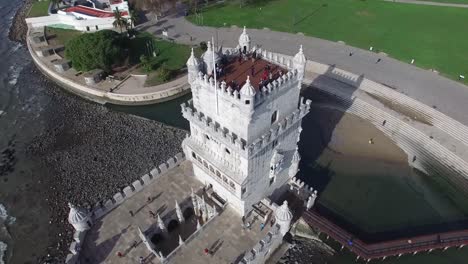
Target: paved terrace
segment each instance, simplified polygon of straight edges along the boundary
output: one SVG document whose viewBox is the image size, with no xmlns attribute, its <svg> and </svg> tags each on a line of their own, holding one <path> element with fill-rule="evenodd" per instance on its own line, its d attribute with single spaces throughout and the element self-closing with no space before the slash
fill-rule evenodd
<svg viewBox="0 0 468 264">
<path fill-rule="evenodd" d="M 372 52 L 331 41 L 295 34 L 273 31 L 266 29 L 248 29 L 247 32 L 251 37 L 253 45 L 257 44 L 264 49 L 292 56 L 297 53 L 300 44 L 304 44 L 304 52 L 307 59 L 330 65 L 336 65 L 336 67 L 359 75 L 363 74 L 367 78 L 394 88 L 398 91 L 407 95 L 429 106 L 436 106 L 438 110 L 468 126 L 468 87 L 462 84 L 438 75 L 430 71 Z M 165 17 L 156 23 L 151 16 L 148 22 L 141 24 L 136 28 L 158 35 L 162 34 L 162 28 L 168 28 L 168 36 L 180 43 L 191 44 L 197 44 L 201 41 L 206 41 L 214 37 L 219 46 L 234 47 L 238 46 L 238 39 L 242 31 L 240 28 L 218 28 L 196 26 L 185 20 L 182 8 L 178 15 Z M 383 59 L 379 63 L 375 63 L 379 58 Z M 353 56 L 349 56 L 349 52 L 353 52 Z"/>
<path fill-rule="evenodd" d="M 304 220 L 310 225 L 317 228 L 322 232 L 329 236 L 357 255 L 357 258 L 361 258 L 367 261 L 374 259 L 384 258 L 392 256 L 400 256 L 404 254 L 416 254 L 425 251 L 431 252 L 435 249 L 447 249 L 450 247 L 462 247 L 468 244 L 468 230 L 464 230 L 411 237 L 370 244 L 367 244 L 340 227 L 334 224 L 315 210 L 308 210 L 303 215 Z"/>
<path fill-rule="evenodd" d="M 160 263 L 160 260 L 151 253 L 142 242 L 138 235 L 138 227 L 145 230 L 152 226 L 157 226 L 157 220 L 150 216 L 149 211 L 160 213 L 161 217 L 173 209 L 175 200 L 181 201 L 183 198 L 190 197 L 191 189 L 197 190 L 202 188 L 202 184 L 193 176 L 192 166 L 189 161 L 185 161 L 175 168 L 169 171 L 141 191 L 130 198 L 96 222 L 86 236 L 80 255 L 81 263 L 138 263 L 139 257 L 143 257 L 146 263 Z M 204 263 L 232 263 L 238 258 L 240 253 L 250 249 L 268 233 L 270 226 L 268 225 L 262 232 L 259 228 L 260 220 L 254 221 L 251 229 L 243 229 L 241 217 L 231 207 L 227 206 L 224 211 L 213 219 L 189 241 L 171 258 L 171 263 Z M 212 250 L 214 254 L 208 255 L 204 254 L 205 247 Z M 118 252 L 124 253 L 124 257 L 117 257 Z M 152 203 L 147 202 L 148 197 L 153 197 Z M 129 211 L 133 211 L 134 217 L 130 215 Z M 132 246 L 136 241 L 136 247 Z"/>
</svg>

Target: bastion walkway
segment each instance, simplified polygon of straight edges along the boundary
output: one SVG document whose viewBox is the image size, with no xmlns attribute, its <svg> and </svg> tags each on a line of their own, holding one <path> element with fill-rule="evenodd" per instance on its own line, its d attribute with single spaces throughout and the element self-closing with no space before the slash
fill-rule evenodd
<svg viewBox="0 0 468 264">
<path fill-rule="evenodd" d="M 338 68 L 360 75 L 364 73 L 364 77 L 383 84 L 409 96 L 431 107 L 434 108 L 468 126 L 468 87 L 460 83 L 438 75 L 433 72 L 393 59 L 384 55 L 360 49 L 336 42 L 295 34 L 272 31 L 268 29 L 247 29 L 253 44 L 257 44 L 264 49 L 292 56 L 296 53 L 300 44 L 304 45 L 304 52 L 307 59 L 330 65 L 334 65 Z M 165 27 L 168 31 L 168 37 L 178 42 L 192 45 L 209 40 L 214 37 L 219 46 L 230 47 L 236 47 L 242 26 L 227 28 L 218 28 L 197 26 L 187 21 L 180 11 L 179 15 L 164 17 L 158 22 L 151 20 L 136 27 L 159 36 Z M 350 52 L 354 52 L 352 56 L 348 56 Z M 383 60 L 376 63 L 379 58 Z"/>
<path fill-rule="evenodd" d="M 177 167 L 170 170 L 144 189 L 125 201 L 94 224 L 87 234 L 80 253 L 81 263 L 108 263 L 117 264 L 138 263 L 140 257 L 144 257 L 144 263 L 161 263 L 160 259 L 148 250 L 138 233 L 138 227 L 142 230 L 157 226 L 157 220 L 150 216 L 149 210 L 159 214 L 163 217 L 172 211 L 176 200 L 180 201 L 185 198 L 190 196 L 192 188 L 199 191 L 203 186 L 193 175 L 192 164 L 188 161 L 184 161 Z M 251 229 L 243 229 L 240 215 L 229 205 L 210 221 L 193 237 L 182 246 L 170 259 L 171 263 L 217 264 L 222 263 L 234 263 L 241 253 L 251 249 L 256 243 L 266 236 L 269 230 L 269 225 L 260 231 L 260 220 L 254 221 Z M 205 248 L 212 250 L 213 254 L 207 255 L 203 252 Z M 166 238 L 174 240 L 177 244 L 178 236 Z M 123 253 L 122 257 L 117 256 L 118 252 Z M 152 197 L 152 201 L 148 203 L 148 197 Z M 135 216 L 130 215 L 131 210 Z"/>
</svg>

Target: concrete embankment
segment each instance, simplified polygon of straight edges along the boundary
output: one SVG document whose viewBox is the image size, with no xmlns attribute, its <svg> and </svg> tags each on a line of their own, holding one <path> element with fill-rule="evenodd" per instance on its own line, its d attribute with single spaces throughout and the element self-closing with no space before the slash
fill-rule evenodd
<svg viewBox="0 0 468 264">
<path fill-rule="evenodd" d="M 58 73 L 44 62 L 45 58 L 41 58 L 37 55 L 29 38 L 27 36 L 26 41 L 28 49 L 35 64 L 42 73 L 66 90 L 72 93 L 84 98 L 100 104 L 110 103 L 120 105 L 146 105 L 168 101 L 184 95 L 190 92 L 190 87 L 187 82 L 181 82 L 180 80 L 186 77 L 183 76 L 179 79 L 154 87 L 148 87 L 148 92 L 128 93 L 123 93 L 107 91 L 94 88 L 74 81 Z M 27 34 L 29 37 L 30 31 L 29 29 Z M 122 82 L 115 87 L 116 88 L 123 83 Z"/>
</svg>

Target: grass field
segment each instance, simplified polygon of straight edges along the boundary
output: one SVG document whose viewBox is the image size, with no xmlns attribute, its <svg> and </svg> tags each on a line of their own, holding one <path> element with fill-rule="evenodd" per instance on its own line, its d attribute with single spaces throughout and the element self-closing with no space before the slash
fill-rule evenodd
<svg viewBox="0 0 468 264">
<path fill-rule="evenodd" d="M 35 1 L 32 6 L 28 15 L 28 17 L 32 17 L 47 16 L 48 14 L 48 9 L 50 1 L 49 0 L 45 0 L 43 1 Z"/>
<path fill-rule="evenodd" d="M 155 70 L 163 64 L 170 70 L 176 72 L 185 67 L 186 62 L 190 55 L 191 50 L 190 46 L 155 38 L 154 36 L 146 32 L 138 33 L 136 38 L 131 40 L 130 45 L 130 49 L 132 61 L 138 61 L 141 55 L 151 56 L 152 48 L 148 49 L 147 44 L 151 42 L 158 57 L 154 58 Z M 148 78 L 145 85 L 150 86 L 161 84 L 163 82 L 158 76 L 156 71 L 153 71 L 148 74 Z M 197 54 L 201 53 L 200 49 L 196 49 Z"/>
<path fill-rule="evenodd" d="M 446 3 L 463 4 L 468 4 L 468 0 L 416 0 L 419 1 L 435 2 L 442 3 Z"/>
<path fill-rule="evenodd" d="M 211 7 L 202 12 L 203 24 L 217 27 L 234 25 L 261 28 L 267 27 L 273 30 L 291 32 L 302 32 L 309 36 L 313 36 L 333 41 L 344 41 L 350 45 L 366 49 L 372 46 L 376 49 L 402 61 L 407 62 L 414 58 L 417 66 L 428 69 L 435 69 L 443 74 L 455 79 L 461 74 L 468 75 L 468 36 L 468 9 L 434 6 L 403 4 L 373 0 L 362 1 L 358 0 L 265 0 L 257 4 L 241 8 L 236 1 Z M 192 15 L 187 18 L 194 23 L 201 22 L 196 16 Z"/>
<path fill-rule="evenodd" d="M 56 42 L 53 44 L 57 44 L 66 45 L 67 42 L 74 37 L 82 34 L 82 32 L 80 31 L 68 29 L 55 28 L 51 27 L 46 27 L 46 31 L 45 32 L 47 37 L 49 37 L 56 36 L 52 38 L 53 42 Z"/>
</svg>

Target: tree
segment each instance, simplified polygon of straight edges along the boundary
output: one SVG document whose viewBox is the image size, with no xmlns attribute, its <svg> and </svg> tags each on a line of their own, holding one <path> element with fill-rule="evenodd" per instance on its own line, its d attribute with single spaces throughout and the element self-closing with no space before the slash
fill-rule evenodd
<svg viewBox="0 0 468 264">
<path fill-rule="evenodd" d="M 129 15 L 130 15 L 129 20 L 130 28 L 133 28 L 137 22 L 138 21 L 138 17 L 137 13 L 133 10 L 130 10 Z"/>
<path fill-rule="evenodd" d="M 121 63 L 125 55 L 122 43 L 122 39 L 121 35 L 111 30 L 103 30 L 93 33 L 89 33 L 80 35 L 73 38 L 68 42 L 65 51 L 65 57 L 71 61 L 74 68 L 80 71 L 87 71 L 98 68 L 109 72 L 114 64 Z"/>
<path fill-rule="evenodd" d="M 118 6 L 114 11 L 114 19 L 113 26 L 117 28 L 118 27 L 120 28 L 120 32 L 122 33 L 122 29 L 123 27 L 127 28 L 128 24 L 127 19 L 123 17 L 121 12 L 119 11 Z"/>
</svg>

